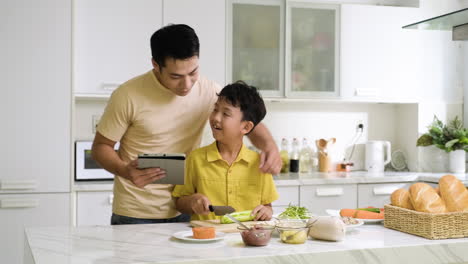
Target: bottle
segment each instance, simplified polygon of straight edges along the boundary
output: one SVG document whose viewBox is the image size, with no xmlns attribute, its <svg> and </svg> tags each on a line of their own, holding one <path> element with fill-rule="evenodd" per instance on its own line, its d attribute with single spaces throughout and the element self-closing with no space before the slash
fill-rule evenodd
<svg viewBox="0 0 468 264">
<path fill-rule="evenodd" d="M 311 170 L 311 165 L 312 151 L 308 144 L 308 142 L 306 138 L 303 138 L 301 152 L 300 150 L 299 163 L 299 169 L 301 173 L 309 173 Z"/>
<path fill-rule="evenodd" d="M 290 164 L 289 171 L 291 172 L 295 172 L 295 173 L 299 172 L 299 142 L 296 137 L 295 139 L 294 137 L 292 144 L 292 150 L 290 154 Z"/>
<path fill-rule="evenodd" d="M 289 147 L 289 143 L 287 139 L 286 138 L 282 138 L 280 151 L 280 155 L 282 162 L 282 167 L 280 172 L 283 173 L 288 173 L 289 171 L 289 150 L 288 152 Z"/>
</svg>

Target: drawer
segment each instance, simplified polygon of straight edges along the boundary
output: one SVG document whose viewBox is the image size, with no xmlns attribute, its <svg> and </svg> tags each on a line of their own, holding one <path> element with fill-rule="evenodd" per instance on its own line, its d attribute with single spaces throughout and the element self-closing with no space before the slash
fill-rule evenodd
<svg viewBox="0 0 468 264">
<path fill-rule="evenodd" d="M 386 204 L 390 204 L 390 199 L 391 193 L 397 189 L 402 188 L 408 189 L 412 183 L 407 182 L 405 183 L 393 183 L 371 184 L 358 184 L 358 207 L 366 207 L 371 206 L 381 208 Z"/>
<path fill-rule="evenodd" d="M 278 200 L 277 200 L 272 203 L 273 206 L 284 206 L 285 209 L 289 204 L 295 205 L 299 205 L 299 186 L 277 186 L 277 191 L 279 195 L 279 196 Z"/>
<path fill-rule="evenodd" d="M 326 215 L 326 209 L 356 208 L 357 202 L 357 188 L 356 184 L 344 184 L 340 185 L 308 185 L 300 187 L 300 205 L 305 207 L 313 214 Z"/>
<path fill-rule="evenodd" d="M 113 192 L 77 192 L 76 222 L 77 226 L 90 225 L 110 225 L 110 221 L 112 213 Z"/>
</svg>

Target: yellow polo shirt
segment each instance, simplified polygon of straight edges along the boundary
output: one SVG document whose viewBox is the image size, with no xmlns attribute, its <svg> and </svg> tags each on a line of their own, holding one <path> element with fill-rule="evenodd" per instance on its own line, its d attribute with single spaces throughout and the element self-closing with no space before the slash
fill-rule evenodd
<svg viewBox="0 0 468 264">
<path fill-rule="evenodd" d="M 195 193 L 201 193 L 208 197 L 212 205 L 230 205 L 238 211 L 251 210 L 261 204 L 268 204 L 278 199 L 278 194 L 271 174 L 263 173 L 259 170 L 260 158 L 259 154 L 249 149 L 243 145 L 235 161 L 229 166 L 227 162 L 223 160 L 217 148 L 216 142 L 206 146 L 195 150 L 191 152 L 186 161 L 185 185 L 177 185 L 172 193 L 173 197 L 178 197 L 191 195 Z M 191 220 L 197 220 L 217 219 L 221 216 L 215 216 L 213 212 L 208 215 L 192 215 Z"/>
</svg>

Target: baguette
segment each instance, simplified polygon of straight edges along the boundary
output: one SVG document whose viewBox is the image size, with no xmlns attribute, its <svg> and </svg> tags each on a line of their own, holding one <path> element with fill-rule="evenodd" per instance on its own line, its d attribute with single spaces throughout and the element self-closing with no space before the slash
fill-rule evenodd
<svg viewBox="0 0 468 264">
<path fill-rule="evenodd" d="M 434 189 L 430 185 L 423 183 L 416 183 L 411 185 L 409 189 L 410 196 L 411 202 L 416 211 L 422 212 L 435 213 L 443 213 L 447 212 L 446 206 L 444 202 Z"/>
<path fill-rule="evenodd" d="M 410 195 L 408 191 L 405 189 L 401 188 L 396 190 L 391 194 L 391 203 L 392 205 L 408 209 L 413 210 L 414 210 L 414 208 L 411 202 Z"/>
<path fill-rule="evenodd" d="M 439 184 L 441 196 L 445 203 L 449 212 L 459 212 L 468 211 L 468 190 L 461 181 L 452 175 L 445 175 L 439 179 Z"/>
</svg>

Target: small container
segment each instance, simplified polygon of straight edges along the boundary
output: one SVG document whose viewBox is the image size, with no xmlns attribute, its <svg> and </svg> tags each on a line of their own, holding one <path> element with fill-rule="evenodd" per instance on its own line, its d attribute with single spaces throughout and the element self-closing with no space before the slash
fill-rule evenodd
<svg viewBox="0 0 468 264">
<path fill-rule="evenodd" d="M 265 246 L 269 243 L 274 227 L 272 226 L 255 226 L 250 229 L 246 229 L 242 226 L 238 226 L 238 230 L 239 230 L 242 237 L 243 242 L 247 245 L 250 246 Z"/>
<path fill-rule="evenodd" d="M 294 244 L 303 244 L 307 240 L 308 234 L 307 221 L 300 220 L 294 219 L 284 219 L 279 222 L 276 227 L 280 235 L 280 238 L 283 243 Z"/>
</svg>

